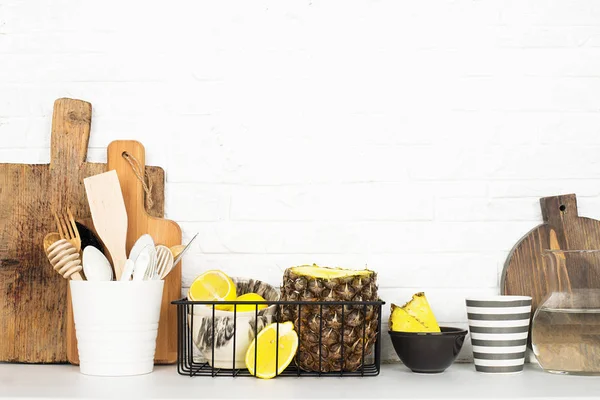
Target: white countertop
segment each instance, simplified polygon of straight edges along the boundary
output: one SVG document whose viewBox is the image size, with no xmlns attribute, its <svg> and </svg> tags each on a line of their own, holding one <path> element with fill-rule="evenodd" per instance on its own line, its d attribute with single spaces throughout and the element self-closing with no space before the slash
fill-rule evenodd
<svg viewBox="0 0 600 400">
<path fill-rule="evenodd" d="M 133 377 L 110 378 L 86 376 L 79 373 L 78 367 L 67 365 L 42 365 L 0 364 L 0 399 L 107 398 L 142 398 L 173 399 L 276 398 L 280 399 L 351 398 L 446 399 L 531 399 L 535 398 L 552 399 L 600 399 L 600 377 L 564 376 L 545 373 L 535 366 L 529 364 L 523 373 L 512 375 L 489 375 L 475 372 L 472 364 L 454 364 L 444 374 L 430 375 L 414 374 L 401 364 L 383 365 L 381 374 L 376 377 L 353 378 L 325 377 L 281 377 L 270 380 L 262 380 L 249 377 L 194 377 L 182 376 L 177 373 L 175 366 L 157 366 L 152 374 Z"/>
</svg>

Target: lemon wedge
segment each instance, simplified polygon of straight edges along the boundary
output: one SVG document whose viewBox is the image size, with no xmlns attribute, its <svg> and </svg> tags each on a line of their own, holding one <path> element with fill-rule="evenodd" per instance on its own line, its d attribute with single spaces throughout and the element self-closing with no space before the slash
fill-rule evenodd
<svg viewBox="0 0 600 400">
<path fill-rule="evenodd" d="M 223 272 L 219 270 L 209 270 L 196 278 L 190 287 L 188 293 L 188 297 L 193 301 L 231 301 L 236 300 L 236 287 L 234 282 Z M 214 308 L 221 310 L 228 310 L 232 305 L 218 305 Z"/>
<path fill-rule="evenodd" d="M 263 379 L 270 379 L 283 372 L 293 359 L 296 353 L 298 346 L 298 336 L 294 329 L 293 322 L 286 322 L 284 323 L 273 323 L 266 326 L 251 343 L 247 351 L 245 359 L 246 366 L 251 374 Z M 277 326 L 279 326 L 279 340 L 277 341 Z M 255 346 L 256 348 L 256 375 L 255 372 Z M 277 342 L 279 346 L 277 354 Z"/>
<path fill-rule="evenodd" d="M 256 293 L 246 293 L 236 298 L 236 301 L 251 301 L 255 302 L 266 301 L 263 297 Z M 256 304 L 241 304 L 236 306 L 236 312 L 247 312 L 256 310 Z M 258 309 L 259 311 L 268 307 L 266 304 L 258 304 Z M 229 310 L 234 311 L 232 304 Z"/>
</svg>

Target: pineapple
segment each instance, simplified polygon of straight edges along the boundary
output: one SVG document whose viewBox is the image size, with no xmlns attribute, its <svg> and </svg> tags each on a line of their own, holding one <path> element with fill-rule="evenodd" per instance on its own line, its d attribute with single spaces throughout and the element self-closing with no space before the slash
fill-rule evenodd
<svg viewBox="0 0 600 400">
<path fill-rule="evenodd" d="M 379 311 L 377 306 L 345 305 L 343 311 L 341 305 L 332 306 L 302 305 L 300 309 L 296 306 L 283 306 L 282 311 L 282 321 L 292 321 L 299 336 L 299 346 L 296 358 L 297 365 L 304 370 L 325 372 L 338 371 L 356 371 L 362 364 L 362 352 L 364 343 L 365 355 L 369 354 L 376 339 Z M 284 274 L 281 299 L 285 301 L 377 301 L 376 273 L 368 270 L 354 270 L 326 268 L 313 265 L 287 268 Z M 319 334 L 322 329 L 321 345 L 319 349 Z M 342 366 L 342 354 L 344 362 Z"/>
<path fill-rule="evenodd" d="M 423 292 L 420 292 L 413 295 L 411 300 L 401 307 L 391 303 L 391 314 L 389 320 L 389 328 L 393 331 L 416 332 L 441 332 L 435 317 Z"/>
</svg>

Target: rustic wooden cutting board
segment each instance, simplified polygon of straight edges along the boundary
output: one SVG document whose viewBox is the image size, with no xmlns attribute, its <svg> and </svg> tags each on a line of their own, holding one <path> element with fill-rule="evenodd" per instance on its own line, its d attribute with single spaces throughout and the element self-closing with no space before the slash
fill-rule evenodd
<svg viewBox="0 0 600 400">
<path fill-rule="evenodd" d="M 51 213 L 53 209 L 63 209 L 69 206 L 79 221 L 90 216 L 83 184 L 85 178 L 106 171 L 106 164 L 86 162 L 91 120 L 91 104 L 85 101 L 70 99 L 60 99 L 55 102 L 52 124 L 50 164 L 31 165 L 27 164 L 0 164 L 0 289 L 0 361 L 35 363 L 55 363 L 67 361 L 68 315 L 70 311 L 67 301 L 67 282 L 52 269 L 45 256 L 42 246 L 43 239 L 47 232 L 56 231 L 56 223 Z M 149 214 L 162 217 L 164 205 L 164 171 L 157 167 L 147 167 L 146 172 L 152 187 L 153 206 Z"/>
<path fill-rule="evenodd" d="M 128 254 L 136 240 L 143 234 L 149 234 L 154 240 L 156 245 L 164 245 L 168 247 L 181 244 L 182 238 L 181 230 L 177 222 L 151 216 L 146 211 L 144 204 L 144 188 L 139 176 L 145 165 L 145 150 L 142 144 L 136 141 L 114 141 L 108 147 L 108 170 L 116 170 L 120 182 L 128 218 L 126 249 Z M 177 308 L 170 304 L 174 300 L 181 298 L 181 261 L 165 279 L 156 347 L 155 363 L 175 363 L 177 359 Z"/>
<path fill-rule="evenodd" d="M 546 295 L 552 288 L 551 262 L 549 258 L 543 255 L 543 250 L 551 249 L 572 250 L 595 250 L 600 249 L 600 221 L 589 218 L 579 217 L 575 193 L 560 196 L 541 198 L 540 201 L 544 223 L 533 229 L 516 244 L 511 251 L 505 263 L 502 276 L 501 289 L 502 294 L 532 296 L 532 315 Z M 581 288 L 600 288 L 600 264 L 596 266 L 592 265 L 599 261 L 598 257 L 580 256 L 576 254 L 569 254 L 566 264 L 566 272 L 572 289 Z"/>
</svg>

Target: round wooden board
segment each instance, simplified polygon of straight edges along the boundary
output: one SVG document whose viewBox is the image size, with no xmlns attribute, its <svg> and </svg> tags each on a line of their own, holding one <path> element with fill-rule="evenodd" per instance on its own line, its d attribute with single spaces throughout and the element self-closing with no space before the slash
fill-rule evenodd
<svg viewBox="0 0 600 400">
<path fill-rule="evenodd" d="M 512 249 L 505 263 L 502 275 L 501 293 L 509 295 L 527 295 L 532 297 L 532 316 L 537 308 L 552 288 L 551 262 L 549 258 L 543 255 L 544 250 L 552 249 L 573 250 L 600 250 L 600 221 L 578 216 L 576 194 L 568 194 L 540 199 L 544 223 L 538 226 L 525 235 Z M 600 288 L 600 255 L 579 255 L 575 254 L 568 257 L 566 267 L 571 289 L 582 288 Z"/>
</svg>

